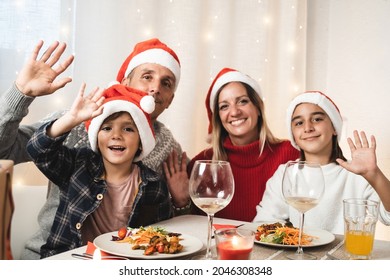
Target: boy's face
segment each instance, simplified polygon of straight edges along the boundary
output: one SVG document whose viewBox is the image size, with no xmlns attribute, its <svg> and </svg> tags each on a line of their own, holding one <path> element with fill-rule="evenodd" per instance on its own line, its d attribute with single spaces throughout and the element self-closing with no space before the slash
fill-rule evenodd
<svg viewBox="0 0 390 280">
<path fill-rule="evenodd" d="M 122 165 L 126 168 L 129 168 L 141 144 L 138 130 L 130 114 L 126 113 L 121 113 L 117 118 L 105 120 L 100 128 L 97 138 L 98 140 L 98 148 L 103 158 L 104 165 L 110 164 L 115 166 Z"/>
<path fill-rule="evenodd" d="M 151 95 L 155 98 L 155 110 L 151 114 L 151 118 L 154 122 L 160 114 L 170 105 L 174 97 L 174 93 L 175 85 L 176 80 L 174 74 L 167 68 L 158 64 L 150 63 L 145 63 L 133 69 L 129 76 L 123 79 L 122 84 L 145 92 Z"/>
<path fill-rule="evenodd" d="M 311 103 L 301 103 L 295 109 L 292 118 L 291 125 L 292 133 L 295 141 L 300 148 L 300 149 L 304 151 L 306 160 L 313 162 L 318 162 L 322 164 L 328 164 L 332 150 L 332 136 L 336 134 L 333 124 L 328 116 L 321 107 Z"/>
</svg>

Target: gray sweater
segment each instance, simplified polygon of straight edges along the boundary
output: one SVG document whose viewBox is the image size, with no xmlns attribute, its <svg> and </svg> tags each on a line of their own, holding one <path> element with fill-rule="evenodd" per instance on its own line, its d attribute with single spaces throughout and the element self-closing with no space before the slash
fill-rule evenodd
<svg viewBox="0 0 390 280">
<path fill-rule="evenodd" d="M 13 84 L 11 88 L 0 96 L 0 158 L 13 160 L 15 164 L 24 162 L 31 161 L 26 150 L 26 144 L 34 132 L 45 122 L 56 119 L 62 115 L 65 111 L 57 112 L 51 114 L 42 120 L 32 125 L 20 125 L 21 121 L 28 113 L 28 108 L 35 98 L 24 96 Z M 59 188 L 51 182 L 49 182 L 49 188 L 48 197 L 38 216 L 38 223 L 40 228 L 26 243 L 21 259 L 40 259 L 40 247 L 46 243 L 59 203 Z M 180 144 L 175 140 L 171 132 L 160 122 L 156 121 L 153 128 L 155 133 L 156 141 L 155 149 L 143 160 L 143 164 L 155 171 L 162 176 L 163 172 L 162 167 L 162 163 L 174 148 L 180 156 L 182 152 Z M 76 147 L 89 146 L 88 135 L 83 124 L 82 124 L 73 129 L 65 141 L 65 145 L 72 147 Z"/>
</svg>

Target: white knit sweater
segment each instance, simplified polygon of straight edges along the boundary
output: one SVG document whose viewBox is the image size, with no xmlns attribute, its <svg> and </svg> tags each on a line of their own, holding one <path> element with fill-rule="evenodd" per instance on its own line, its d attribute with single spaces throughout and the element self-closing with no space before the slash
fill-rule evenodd
<svg viewBox="0 0 390 280">
<path fill-rule="evenodd" d="M 379 197 L 375 191 L 363 177 L 355 174 L 334 163 L 332 163 L 322 167 L 325 179 L 325 192 L 319 204 L 305 213 L 304 228 L 321 229 L 337 234 L 344 234 L 343 208 L 343 199 L 350 198 L 362 198 L 380 201 Z M 284 201 L 281 190 L 281 185 L 283 173 L 285 165 L 281 165 L 267 183 L 266 190 L 262 200 L 256 208 L 257 212 L 254 222 L 271 222 L 290 219 L 294 226 L 299 226 L 299 212 L 290 206 Z M 380 202 L 379 215 L 380 222 L 390 226 L 390 212 L 386 211 Z"/>
</svg>

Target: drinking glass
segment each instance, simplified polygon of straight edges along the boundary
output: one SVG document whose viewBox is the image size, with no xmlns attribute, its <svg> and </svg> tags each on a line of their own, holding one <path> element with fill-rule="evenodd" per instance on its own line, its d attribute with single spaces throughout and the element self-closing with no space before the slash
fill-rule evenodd
<svg viewBox="0 0 390 280">
<path fill-rule="evenodd" d="M 354 198 L 344 199 L 343 201 L 345 237 L 344 241 L 345 249 L 348 254 L 350 259 L 355 259 L 366 260 L 371 259 L 371 255 L 373 248 L 376 226 L 378 219 L 379 204 L 377 201 Z"/>
<path fill-rule="evenodd" d="M 304 220 L 304 216 L 306 212 L 316 206 L 319 202 L 324 192 L 324 178 L 321 167 L 319 164 L 302 161 L 289 161 L 286 165 L 283 176 L 282 185 L 282 192 L 286 203 L 293 207 L 300 213 L 299 226 L 299 238 L 297 251 L 295 253 L 287 255 L 287 258 L 292 259 L 316 259 L 316 257 L 308 253 L 304 253 L 301 244 L 301 240 L 303 232 Z"/>
<path fill-rule="evenodd" d="M 206 254 L 200 257 L 196 256 L 195 259 L 212 259 L 212 255 L 210 249 L 214 214 L 227 206 L 230 202 L 234 194 L 234 180 L 230 164 L 226 161 L 210 160 L 199 160 L 195 162 L 192 170 L 189 183 L 189 193 L 192 200 L 195 205 L 207 214 L 208 220 L 208 229 Z"/>
</svg>

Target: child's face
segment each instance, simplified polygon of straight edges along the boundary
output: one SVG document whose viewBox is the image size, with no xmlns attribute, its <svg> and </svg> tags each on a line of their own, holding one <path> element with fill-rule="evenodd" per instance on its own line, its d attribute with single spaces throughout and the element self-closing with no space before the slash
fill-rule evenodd
<svg viewBox="0 0 390 280">
<path fill-rule="evenodd" d="M 259 112 L 255 105 L 252 102 L 249 97 L 245 87 L 240 83 L 236 82 L 232 82 L 225 86 L 221 91 L 218 97 L 218 113 L 222 124 L 228 133 L 233 144 L 238 145 L 248 144 L 258 139 L 259 137 L 258 125 Z"/>
<path fill-rule="evenodd" d="M 300 148 L 305 154 L 306 161 L 317 162 L 324 164 L 329 163 L 332 149 L 332 136 L 336 134 L 335 130 L 331 121 L 327 114 L 317 105 L 309 103 L 301 103 L 295 109 L 292 118 L 291 125 L 292 133 L 295 141 Z"/>
<path fill-rule="evenodd" d="M 126 113 L 121 113 L 117 118 L 110 120 L 105 120 L 100 128 L 97 138 L 98 138 L 98 146 L 99 150 L 102 155 L 105 164 L 115 164 L 113 165 L 124 164 L 130 166 L 140 145 L 140 138 L 138 130 L 130 114 Z"/>
</svg>

